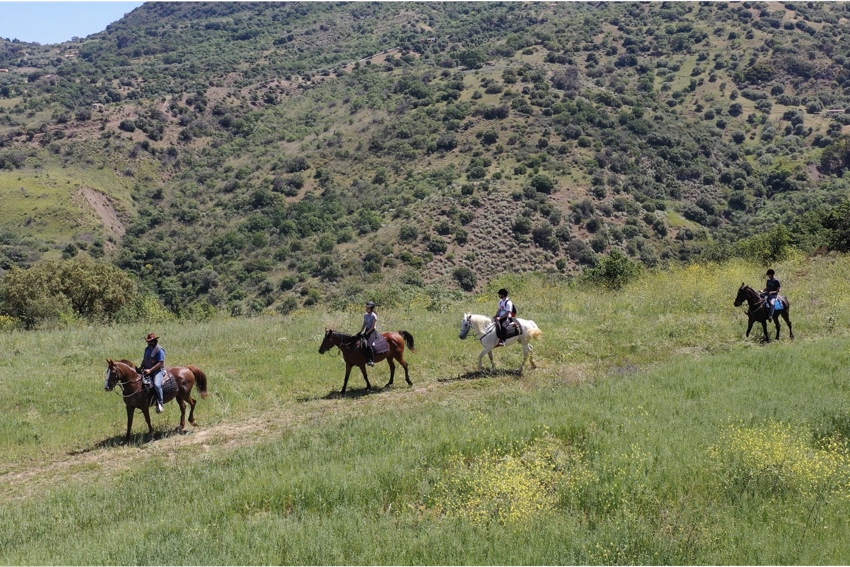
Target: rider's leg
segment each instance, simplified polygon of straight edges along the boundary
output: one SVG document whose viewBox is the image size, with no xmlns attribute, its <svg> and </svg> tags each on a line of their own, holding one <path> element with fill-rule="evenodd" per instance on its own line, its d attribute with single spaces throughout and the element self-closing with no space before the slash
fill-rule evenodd
<svg viewBox="0 0 850 567">
<path fill-rule="evenodd" d="M 374 343 L 368 345 L 367 352 L 367 365 L 372 366 L 374 366 Z"/>
<path fill-rule="evenodd" d="M 506 330 L 501 321 L 496 321 L 496 330 L 497 338 L 499 339 L 498 346 L 505 346 L 506 336 Z"/>
<path fill-rule="evenodd" d="M 165 372 L 162 370 L 155 375 L 154 380 L 154 388 L 157 400 L 157 413 L 162 413 L 163 409 L 164 396 L 163 393 L 162 385 Z"/>
</svg>

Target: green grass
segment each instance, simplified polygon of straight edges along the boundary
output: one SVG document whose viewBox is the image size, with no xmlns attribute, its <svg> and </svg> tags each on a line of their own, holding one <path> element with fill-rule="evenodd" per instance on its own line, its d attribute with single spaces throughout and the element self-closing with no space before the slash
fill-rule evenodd
<svg viewBox="0 0 850 567">
<path fill-rule="evenodd" d="M 121 204 L 126 211 L 133 207 L 129 196 L 132 185 L 109 169 L 92 169 L 62 168 L 51 166 L 38 171 L 28 169 L 15 172 L 0 172 L 0 198 L 4 205 L 0 214 L 0 230 L 7 230 L 49 242 L 64 242 L 71 236 L 87 233 L 104 234 L 101 220 L 75 195 L 81 187 L 90 187 L 108 195 Z"/>
<path fill-rule="evenodd" d="M 534 353 L 540 367 L 519 377 L 510 373 L 474 374 L 478 345 L 456 339 L 462 312 L 492 312 L 493 298 L 488 295 L 449 305 L 442 314 L 411 307 L 380 311 L 382 329 L 407 329 L 416 337 L 417 352 L 407 354 L 414 383 L 366 394 L 356 369 L 348 398 L 338 397 L 344 367 L 339 356 L 316 352 L 325 326 L 350 331 L 359 324 L 359 308 L 344 312 L 300 311 L 293 316 L 168 323 L 152 329 L 142 325 L 0 333 L 0 445 L 4 456 L 0 477 L 0 561 L 6 564 L 781 564 L 837 564 L 848 558 L 848 435 L 847 384 L 850 258 L 791 261 L 776 267 L 791 300 L 796 340 L 762 345 L 756 336 L 744 340 L 745 317 L 731 305 L 741 280 L 760 285 L 762 267 L 739 263 L 646 275 L 621 293 L 593 293 L 540 277 L 505 277 L 499 281 L 545 333 Z M 198 364 L 209 374 L 211 397 L 198 403 L 199 427 L 187 436 L 175 436 L 176 406 L 155 417 L 156 439 L 148 440 L 139 415 L 132 446 L 120 448 L 125 413 L 118 397 L 102 392 L 106 357 L 138 359 L 150 329 L 161 335 L 171 364 Z M 521 354 L 517 348 L 496 354 L 498 368 L 518 366 Z M 370 373 L 379 386 L 387 380 L 388 368 L 381 363 Z"/>
</svg>

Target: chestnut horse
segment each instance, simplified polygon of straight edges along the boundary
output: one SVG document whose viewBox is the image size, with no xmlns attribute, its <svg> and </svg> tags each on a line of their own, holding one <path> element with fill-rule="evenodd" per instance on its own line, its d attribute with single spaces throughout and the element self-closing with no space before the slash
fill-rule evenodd
<svg viewBox="0 0 850 567">
<path fill-rule="evenodd" d="M 318 353 L 323 354 L 334 347 L 338 347 L 343 356 L 346 366 L 345 376 L 341 394 L 345 394 L 351 370 L 354 365 L 359 367 L 366 383 L 367 390 L 371 389 L 366 370 L 366 355 L 359 346 L 359 337 L 336 332 L 327 328 Z M 408 366 L 403 356 L 406 342 L 407 347 L 414 353 L 414 338 L 409 332 L 402 330 L 396 332 L 387 332 L 382 334 L 389 346 L 389 351 L 385 353 L 375 353 L 374 362 L 379 362 L 386 359 L 390 367 L 391 374 L 389 382 L 384 387 L 392 386 L 394 379 L 395 367 L 394 360 L 398 361 L 404 369 L 407 384 L 412 386 L 408 371 Z"/>
<path fill-rule="evenodd" d="M 740 307 L 745 300 L 748 305 L 748 324 L 746 335 L 748 338 L 755 322 L 760 322 L 763 328 L 764 336 L 766 342 L 770 342 L 767 326 L 769 308 L 765 299 L 762 298 L 758 291 L 743 283 L 738 291 L 734 304 L 735 307 Z M 779 340 L 780 329 L 779 316 L 783 318 L 788 326 L 790 338 L 794 338 L 790 317 L 790 303 L 785 297 L 779 296 L 778 298 L 782 303 L 782 308 L 774 311 L 773 316 L 773 320 L 776 330 L 776 340 Z"/>
<path fill-rule="evenodd" d="M 115 361 L 107 359 L 108 366 L 105 390 L 112 391 L 116 384 L 120 385 L 127 412 L 127 430 L 123 445 L 129 442 L 135 408 L 141 410 L 149 428 L 149 434 L 154 435 L 149 410 L 156 402 L 152 389 L 146 390 L 143 386 L 142 376 L 132 362 L 127 360 Z M 187 367 L 171 367 L 166 370 L 174 376 L 177 386 L 176 391 L 170 391 L 164 395 L 164 403 L 167 403 L 176 397 L 181 410 L 180 431 L 184 432 L 186 419 L 186 404 L 190 404 L 189 422 L 194 425 L 194 412 L 196 400 L 190 395 L 196 381 L 203 399 L 208 396 L 206 375 L 201 369 L 195 366 Z"/>
</svg>

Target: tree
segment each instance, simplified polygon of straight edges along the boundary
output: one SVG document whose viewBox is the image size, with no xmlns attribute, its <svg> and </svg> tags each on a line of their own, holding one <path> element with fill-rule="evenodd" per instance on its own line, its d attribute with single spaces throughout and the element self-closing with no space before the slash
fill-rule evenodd
<svg viewBox="0 0 850 567">
<path fill-rule="evenodd" d="M 60 262 L 52 261 L 41 262 L 28 269 L 14 268 L 4 276 L 0 293 L 0 310 L 6 314 L 20 319 L 26 327 L 31 328 L 42 322 L 66 315 L 78 316 L 97 322 L 112 321 L 122 308 L 129 305 L 135 300 L 137 293 L 136 283 L 130 276 L 114 265 L 94 261 L 86 257 L 79 257 L 72 260 Z"/>
</svg>

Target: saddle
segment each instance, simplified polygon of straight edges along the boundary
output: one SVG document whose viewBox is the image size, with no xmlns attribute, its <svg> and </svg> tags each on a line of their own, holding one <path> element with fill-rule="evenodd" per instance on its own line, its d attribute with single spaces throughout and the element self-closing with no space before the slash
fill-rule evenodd
<svg viewBox="0 0 850 567">
<path fill-rule="evenodd" d="M 168 401 L 174 397 L 178 389 L 177 381 L 173 374 L 169 371 L 167 369 L 162 384 L 163 396 L 163 400 Z M 144 389 L 148 397 L 151 408 L 156 403 L 156 399 L 152 377 L 147 376 L 143 376 L 142 379 Z"/>
<path fill-rule="evenodd" d="M 379 334 L 376 338 L 373 343 L 374 355 L 383 354 L 389 352 L 389 345 L 386 339 L 383 335 Z M 358 347 L 362 349 L 366 349 L 367 347 L 366 339 L 360 339 L 358 343 Z"/>
<path fill-rule="evenodd" d="M 505 338 L 508 339 L 522 334 L 522 328 L 520 324 L 514 318 L 505 328 Z"/>
</svg>

